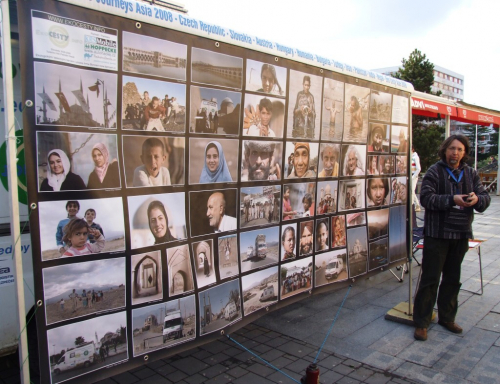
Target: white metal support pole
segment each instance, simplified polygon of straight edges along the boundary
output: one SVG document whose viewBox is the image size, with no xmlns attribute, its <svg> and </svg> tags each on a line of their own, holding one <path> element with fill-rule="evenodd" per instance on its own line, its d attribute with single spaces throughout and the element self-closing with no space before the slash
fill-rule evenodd
<svg viewBox="0 0 500 384">
<path fill-rule="evenodd" d="M 450 122 L 451 120 L 449 115 L 445 115 L 445 139 L 449 137 L 450 135 Z"/>
<path fill-rule="evenodd" d="M 412 249 L 411 242 L 413 230 L 413 218 L 412 216 L 414 211 L 413 208 L 413 192 L 414 190 L 412 173 L 411 166 L 411 159 L 410 157 L 409 166 L 409 171 L 408 184 L 410 184 L 410 194 L 406 201 L 411 201 L 410 208 L 410 213 L 408 216 L 407 214 L 408 224 L 410 236 L 410 241 L 407 246 L 408 257 L 409 291 L 408 312 L 408 316 L 413 316 L 413 305 L 412 298 L 413 300 L 412 273 Z M 411 112 L 411 106 L 410 104 L 409 133 L 410 131 L 409 140 L 409 145 L 410 155 L 412 155 L 413 141 L 413 122 Z M 404 265 L 403 268 L 404 271 Z"/>
<path fill-rule="evenodd" d="M 10 223 L 11 239 L 14 251 L 15 265 L 15 275 L 18 309 L 20 337 L 19 338 L 19 358 L 21 369 L 21 384 L 30 384 L 27 337 L 23 271 L 21 246 L 20 235 L 20 222 L 18 196 L 17 159 L 17 139 L 15 135 L 14 101 L 13 90 L 10 20 L 8 0 L 1 0 L 1 37 L 2 65 L 4 109 L 4 119 L 5 135 L 7 147 L 8 180 L 10 212 Z"/>
<path fill-rule="evenodd" d="M 477 158 L 478 142 L 477 144 L 478 136 L 478 126 L 476 123 L 475 128 L 475 161 L 474 168 L 477 172 Z"/>
</svg>

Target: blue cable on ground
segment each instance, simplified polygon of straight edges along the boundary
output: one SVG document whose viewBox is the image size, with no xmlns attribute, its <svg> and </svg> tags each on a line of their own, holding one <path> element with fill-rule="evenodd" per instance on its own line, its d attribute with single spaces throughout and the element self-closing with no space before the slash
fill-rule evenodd
<svg viewBox="0 0 500 384">
<path fill-rule="evenodd" d="M 316 363 L 317 360 L 331 332 L 336 321 L 341 310 L 350 291 L 352 287 L 352 285 L 350 285 L 348 291 L 347 291 L 343 300 L 340 306 L 334 319 L 333 320 L 329 330 L 313 362 L 313 364 Z"/>
<path fill-rule="evenodd" d="M 293 381 L 299 384 L 301 384 L 301 383 L 289 375 L 265 360 L 257 355 L 241 344 L 232 338 L 228 335 L 226 337 L 235 343 L 243 349 L 259 359 L 272 368 L 281 373 Z"/>
</svg>

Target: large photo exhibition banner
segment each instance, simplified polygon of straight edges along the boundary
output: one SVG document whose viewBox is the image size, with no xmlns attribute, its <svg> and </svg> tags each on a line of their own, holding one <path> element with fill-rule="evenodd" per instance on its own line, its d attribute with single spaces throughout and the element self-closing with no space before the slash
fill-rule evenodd
<svg viewBox="0 0 500 384">
<path fill-rule="evenodd" d="M 213 40 L 174 26 L 186 16 L 162 9 L 162 15 L 173 21 L 161 26 L 130 19 L 96 10 L 109 2 L 98 1 L 85 8 L 58 1 L 26 1 L 19 3 L 23 97 L 34 105 L 24 110 L 24 134 L 29 202 L 34 208 L 30 216 L 36 295 L 41 304 L 37 320 L 42 376 L 45 383 L 95 381 L 151 361 L 203 344 L 248 324 L 264 314 L 315 294 L 337 289 L 406 261 L 408 255 L 409 89 L 396 81 L 370 81 L 354 72 L 334 71 L 289 56 L 272 55 L 271 49 Z M 128 1 L 133 10 L 150 8 L 149 3 Z"/>
</svg>

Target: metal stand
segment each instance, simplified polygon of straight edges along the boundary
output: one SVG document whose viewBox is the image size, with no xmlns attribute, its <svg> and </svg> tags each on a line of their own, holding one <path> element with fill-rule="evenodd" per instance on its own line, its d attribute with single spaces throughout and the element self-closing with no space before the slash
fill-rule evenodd
<svg viewBox="0 0 500 384">
<path fill-rule="evenodd" d="M 480 291 L 474 291 L 462 288 L 461 289 L 461 290 L 472 293 L 472 294 L 477 295 L 483 295 L 484 289 L 483 280 L 482 269 L 481 250 L 481 245 L 479 244 L 475 246 L 471 247 L 470 242 L 469 243 L 469 250 L 474 248 L 478 249 L 477 250 L 479 261 L 480 281 Z M 471 240 L 474 241 L 478 241 L 476 240 Z"/>
</svg>

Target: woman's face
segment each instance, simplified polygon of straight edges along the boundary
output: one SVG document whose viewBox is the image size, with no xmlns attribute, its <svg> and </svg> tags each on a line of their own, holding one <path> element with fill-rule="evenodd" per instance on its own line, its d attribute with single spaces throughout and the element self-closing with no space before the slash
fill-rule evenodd
<svg viewBox="0 0 500 384">
<path fill-rule="evenodd" d="M 320 224 L 317 235 L 318 235 L 318 239 L 320 247 L 320 249 L 325 249 L 327 246 L 328 236 L 328 232 L 325 224 Z"/>
<path fill-rule="evenodd" d="M 104 157 L 101 152 L 97 149 L 94 149 L 92 153 L 92 157 L 96 167 L 101 167 L 103 166 L 105 162 Z"/>
<path fill-rule="evenodd" d="M 60 157 L 56 154 L 53 154 L 49 156 L 49 162 L 50 168 L 52 173 L 57 175 L 62 174 L 64 173 L 64 169 L 62 161 Z"/>
<path fill-rule="evenodd" d="M 377 166 L 377 158 L 375 157 L 373 157 L 371 163 L 372 170 L 376 170 Z"/>
<path fill-rule="evenodd" d="M 149 224 L 150 229 L 155 238 L 161 238 L 165 236 L 167 229 L 168 224 L 167 223 L 167 219 L 161 209 L 153 208 L 150 213 Z"/>
<path fill-rule="evenodd" d="M 207 150 L 206 155 L 206 164 L 209 170 L 212 172 L 216 171 L 219 165 L 219 154 L 216 148 L 215 147 L 211 147 Z"/>
<path fill-rule="evenodd" d="M 275 84 L 274 77 L 272 73 L 269 69 L 265 69 L 262 73 L 261 77 L 262 83 L 262 87 L 265 93 L 270 93 L 272 90 Z"/>
<path fill-rule="evenodd" d="M 391 167 L 391 161 L 390 159 L 386 159 L 385 162 L 385 167 L 386 171 L 389 171 Z"/>
<path fill-rule="evenodd" d="M 373 202 L 375 206 L 379 206 L 383 204 L 384 199 L 385 195 L 385 189 L 384 184 L 381 179 L 373 179 L 370 185 L 369 193 L 370 197 Z"/>
</svg>

